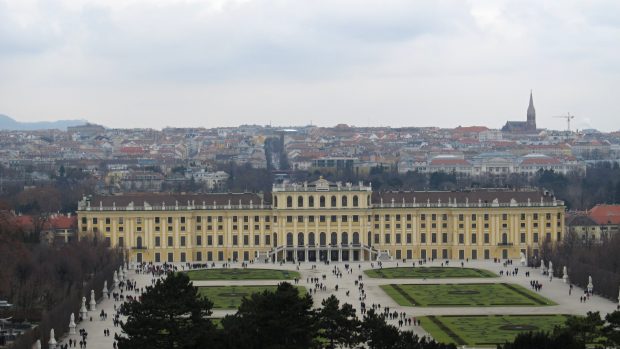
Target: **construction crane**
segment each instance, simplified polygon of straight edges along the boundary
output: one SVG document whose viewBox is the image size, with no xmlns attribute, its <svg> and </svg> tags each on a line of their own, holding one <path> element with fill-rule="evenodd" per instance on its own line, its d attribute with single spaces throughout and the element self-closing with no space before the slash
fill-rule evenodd
<svg viewBox="0 0 620 349">
<path fill-rule="evenodd" d="M 566 119 L 567 123 L 567 131 L 570 132 L 571 130 L 570 126 L 571 120 L 572 119 L 576 118 L 575 117 L 574 115 L 570 115 L 570 113 L 567 113 L 567 115 L 553 116 L 555 118 L 562 118 Z"/>
</svg>

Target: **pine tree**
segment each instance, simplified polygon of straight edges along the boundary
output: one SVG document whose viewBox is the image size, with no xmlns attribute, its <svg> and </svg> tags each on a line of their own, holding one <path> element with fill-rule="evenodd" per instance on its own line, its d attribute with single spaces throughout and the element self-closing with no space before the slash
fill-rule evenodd
<svg viewBox="0 0 620 349">
<path fill-rule="evenodd" d="M 274 292 L 268 291 L 253 294 L 248 298 L 244 298 L 238 311 L 235 315 L 225 317 L 222 321 L 224 332 L 222 337 L 225 342 L 224 348 L 265 349 L 308 349 L 317 347 L 315 340 L 317 333 L 312 308 L 313 301 L 309 295 L 300 296 L 298 289 L 288 283 L 281 283 Z"/>
<path fill-rule="evenodd" d="M 168 276 L 163 282 L 158 280 L 154 287 L 148 287 L 140 302 L 132 301 L 125 304 L 121 307 L 121 311 L 128 316 L 127 322 L 121 325 L 124 335 L 118 339 L 119 349 L 168 349 L 172 348 L 187 349 L 208 347 L 207 343 L 213 340 L 215 328 L 208 316 L 212 314 L 213 303 L 199 296 L 197 288 L 193 286 L 186 274 L 176 273 Z"/>
<path fill-rule="evenodd" d="M 338 299 L 333 295 L 322 301 L 322 308 L 317 312 L 318 320 L 318 324 L 320 335 L 329 341 L 329 348 L 334 349 L 337 345 L 342 346 L 345 345 L 351 347 L 359 343 L 360 322 L 355 315 L 355 309 L 349 304 L 345 303 L 340 308 Z"/>
</svg>

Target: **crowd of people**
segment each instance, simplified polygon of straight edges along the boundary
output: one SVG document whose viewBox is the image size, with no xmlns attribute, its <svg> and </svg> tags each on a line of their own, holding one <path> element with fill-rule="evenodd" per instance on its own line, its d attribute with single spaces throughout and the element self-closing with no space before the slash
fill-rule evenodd
<svg viewBox="0 0 620 349">
<path fill-rule="evenodd" d="M 342 264 L 338 263 L 329 269 L 332 273 L 321 273 L 315 263 L 307 265 L 306 282 L 309 294 L 324 299 L 331 294 L 335 294 L 338 298 L 351 301 L 352 305 L 359 310 L 358 317 L 363 317 L 369 308 L 387 321 L 399 327 L 407 326 L 413 327 L 422 325 L 420 319 L 404 311 L 395 310 L 390 307 L 376 303 L 367 304 L 367 298 L 368 294 L 364 280 L 362 265 L 358 264 L 356 268 L 347 263 Z M 140 294 L 144 293 L 147 288 L 139 286 L 137 281 L 132 279 L 126 279 L 120 282 L 105 294 L 109 300 L 113 300 L 113 312 L 111 317 L 113 329 L 113 334 L 106 326 L 103 330 L 104 337 L 112 337 L 112 349 L 117 349 L 117 339 L 121 332 L 122 321 L 121 306 L 123 302 L 140 299 Z M 153 263 L 138 263 L 134 269 L 136 275 L 145 275 L 150 277 L 146 284 L 154 285 L 158 280 L 163 279 L 170 273 L 187 270 L 196 269 L 230 268 L 235 267 L 248 268 L 251 262 L 242 262 L 236 265 L 230 262 L 212 263 L 186 263 L 178 265 L 170 263 L 157 264 Z M 60 344 L 56 348 L 65 349 L 73 347 L 87 348 L 87 340 L 88 334 L 84 328 L 79 331 L 79 339 L 69 338 L 67 344 Z M 499 270 L 500 276 L 515 277 L 519 275 L 520 271 L 518 267 L 512 268 L 512 261 L 501 261 L 497 258 L 494 262 L 502 264 L 505 269 Z M 542 289 L 542 283 L 537 280 L 529 280 L 530 288 L 539 293 Z M 412 267 L 421 266 L 434 261 L 422 259 L 411 263 Z M 103 308 L 99 314 L 99 321 L 108 321 L 108 314 Z M 385 264 L 381 261 L 370 262 L 370 267 L 382 269 Z M 586 291 L 580 298 L 580 302 L 584 303 L 589 300 L 591 295 Z M 409 263 L 397 261 L 395 266 L 405 266 Z M 441 262 L 441 267 L 449 267 L 450 261 Z M 303 266 L 300 262 L 294 262 L 298 271 Z M 529 278 L 531 271 L 523 271 L 524 276 Z M 293 281 L 297 286 L 301 280 L 296 277 Z M 571 283 L 569 290 L 569 296 L 573 288 Z M 459 265 L 464 268 L 464 260 Z M 330 265 L 327 260 L 324 265 Z M 352 296 L 352 292 L 357 294 Z"/>
</svg>

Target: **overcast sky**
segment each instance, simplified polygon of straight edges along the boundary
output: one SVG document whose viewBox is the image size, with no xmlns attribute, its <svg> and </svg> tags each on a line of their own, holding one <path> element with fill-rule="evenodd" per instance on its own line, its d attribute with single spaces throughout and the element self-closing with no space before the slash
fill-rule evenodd
<svg viewBox="0 0 620 349">
<path fill-rule="evenodd" d="M 199 0 L 0 0 L 0 112 L 22 121 L 84 119 L 111 127 L 228 126 L 250 123 L 279 125 L 332 125 L 344 123 L 360 126 L 435 126 L 484 125 L 498 129 L 508 120 L 525 120 L 530 88 L 533 92 L 539 127 L 565 129 L 566 121 L 552 116 L 570 113 L 576 115 L 574 126 L 608 131 L 620 129 L 620 1 L 572 0 L 463 1 L 363 0 Z"/>
</svg>

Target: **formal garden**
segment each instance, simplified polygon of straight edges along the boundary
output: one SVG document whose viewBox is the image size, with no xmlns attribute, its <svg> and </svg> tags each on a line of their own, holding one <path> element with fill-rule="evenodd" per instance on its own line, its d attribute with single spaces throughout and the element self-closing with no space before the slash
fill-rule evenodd
<svg viewBox="0 0 620 349">
<path fill-rule="evenodd" d="M 301 277 L 298 272 L 294 271 L 271 269 L 260 269 L 238 268 L 224 268 L 222 269 L 201 269 L 188 271 L 187 274 L 192 281 L 226 280 L 290 280 Z"/>
<path fill-rule="evenodd" d="M 396 268 L 389 268 L 373 269 L 365 271 L 367 276 L 373 278 L 399 279 L 400 278 L 423 279 L 465 278 L 488 278 L 497 277 L 497 275 L 490 271 L 481 269 L 457 267 L 400 267 Z"/>
<path fill-rule="evenodd" d="M 424 329 L 430 333 L 435 340 L 445 343 L 453 343 L 459 346 L 463 345 L 476 346 L 490 346 L 494 347 L 507 341 L 512 341 L 519 333 L 531 331 L 550 331 L 556 326 L 563 325 L 568 317 L 561 315 L 456 315 L 454 316 L 433 316 L 421 317 L 421 322 Z"/>
<path fill-rule="evenodd" d="M 510 306 L 540 306 L 555 305 L 555 303 L 537 294 L 518 285 L 502 283 L 471 284 L 390 284 L 380 286 L 386 293 L 400 305 L 405 306 L 438 307 L 487 307 Z"/>
<path fill-rule="evenodd" d="M 273 292 L 277 289 L 278 285 L 251 286 L 247 286 L 215 286 L 199 287 L 198 290 L 200 296 L 205 297 L 212 301 L 214 309 L 237 309 L 240 305 L 244 297 L 248 298 L 255 293 L 262 293 L 265 291 L 269 291 Z M 306 291 L 305 287 L 297 287 L 300 294 L 304 294 Z"/>
</svg>

